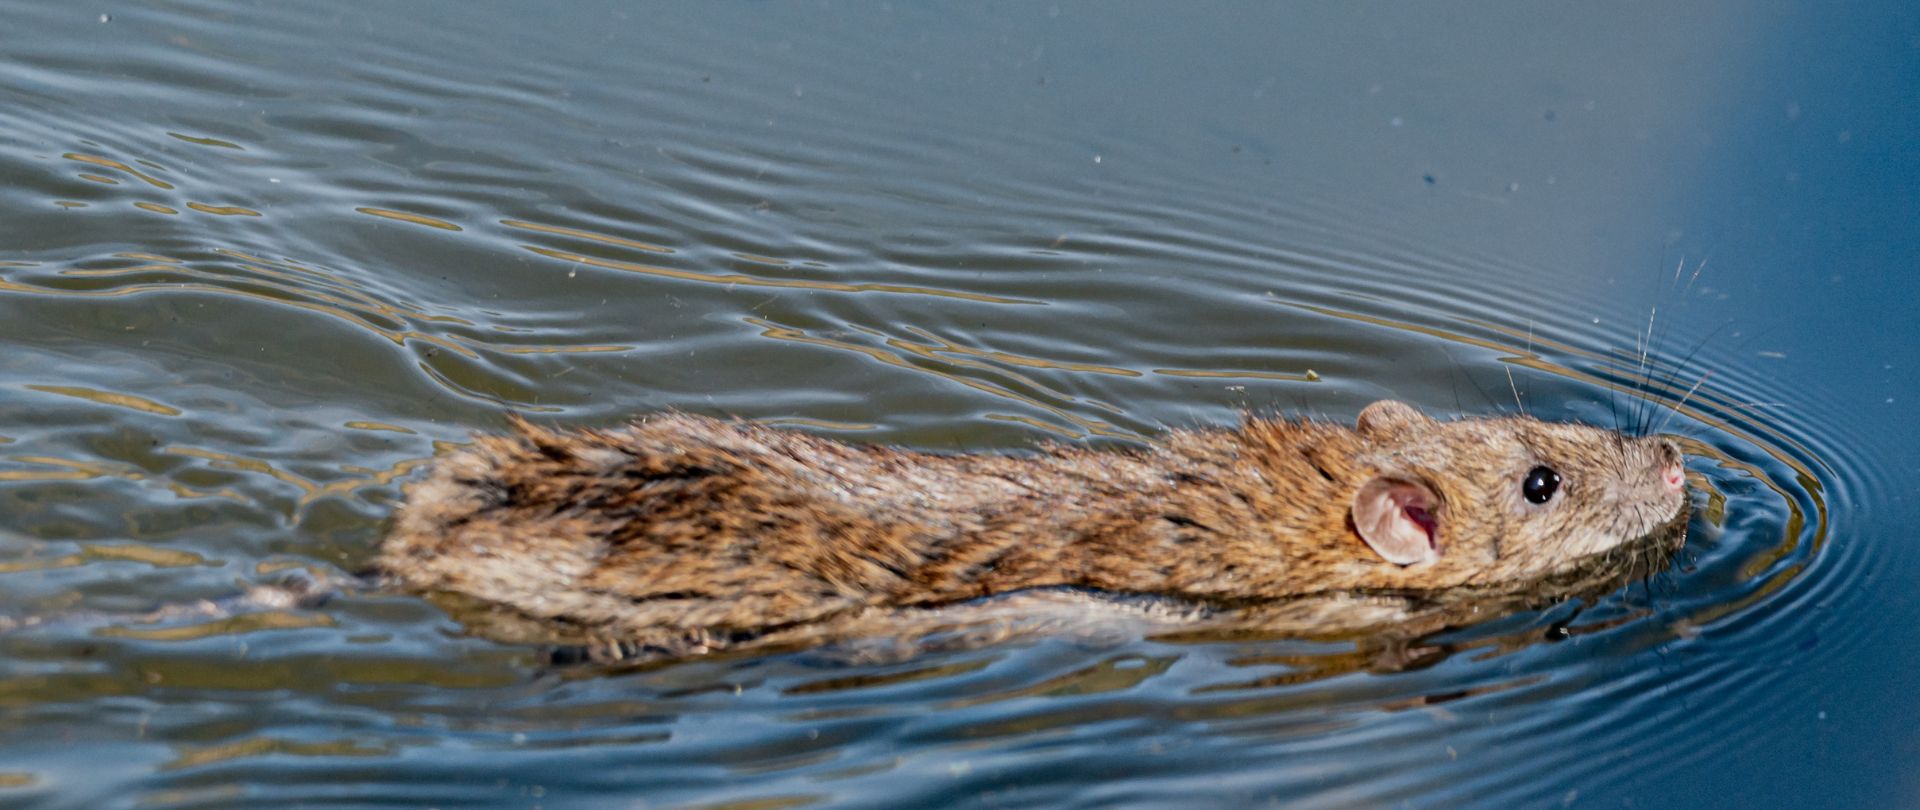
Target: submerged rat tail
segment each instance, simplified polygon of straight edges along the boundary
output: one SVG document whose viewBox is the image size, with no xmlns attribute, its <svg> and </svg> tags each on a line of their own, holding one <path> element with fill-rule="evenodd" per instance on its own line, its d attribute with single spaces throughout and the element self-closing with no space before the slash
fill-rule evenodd
<svg viewBox="0 0 1920 810">
<path fill-rule="evenodd" d="M 197 620 L 212 622 L 243 615 L 276 611 L 311 610 L 321 607 L 341 593 L 356 592 L 373 586 L 367 581 L 357 577 L 339 576 L 302 570 L 274 582 L 248 584 L 238 593 L 226 597 L 166 603 L 147 611 L 135 612 L 78 610 L 43 614 L 0 616 L 0 635 L 40 628 L 96 628 L 146 625 Z"/>
</svg>

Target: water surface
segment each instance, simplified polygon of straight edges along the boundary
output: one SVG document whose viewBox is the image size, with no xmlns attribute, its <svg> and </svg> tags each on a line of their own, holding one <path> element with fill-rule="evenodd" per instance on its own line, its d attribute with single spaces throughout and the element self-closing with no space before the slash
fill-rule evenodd
<svg viewBox="0 0 1920 810">
<path fill-rule="evenodd" d="M 1920 801 L 1914 674 L 1916 445 L 1901 407 L 1920 399 L 1913 375 L 1920 17 L 1897 3 L 1851 17 L 1818 7 L 1257 9 L 1241 4 L 701 4 L 169 4 L 88 8 L 8 4 L 0 193 L 0 615 L 94 617 L 222 596 L 296 568 L 351 572 L 367 561 L 405 480 L 438 450 L 520 413 L 555 424 L 603 426 L 660 407 L 784 422 L 840 438 L 939 449 L 1016 450 L 1041 440 L 1127 445 L 1171 426 L 1226 422 L 1247 407 L 1343 418 L 1388 395 L 1452 416 L 1514 411 L 1632 428 L 1640 415 L 1687 442 L 1701 505 L 1689 546 L 1672 568 L 1605 598 L 1507 617 L 1430 639 L 1416 667 L 1383 667 L 1353 642 L 1165 637 L 1102 646 L 1055 638 L 858 667 L 796 652 L 624 670 L 549 667 L 540 650 L 473 639 L 429 604 L 405 596 L 351 595 L 320 608 L 171 622 L 55 621 L 0 637 L 0 801 L 23 806 L 122 807 L 415 804 L 453 806 L 1107 806 L 1111 805 L 1872 806 Z"/>
</svg>

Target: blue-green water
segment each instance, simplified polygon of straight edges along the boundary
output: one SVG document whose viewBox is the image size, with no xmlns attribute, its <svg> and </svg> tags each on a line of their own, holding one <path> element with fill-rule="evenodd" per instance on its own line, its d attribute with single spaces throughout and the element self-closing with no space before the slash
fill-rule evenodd
<svg viewBox="0 0 1920 810">
<path fill-rule="evenodd" d="M 160 4 L 130 6 L 0 5 L 0 616 L 99 615 L 219 597 L 296 568 L 350 572 L 366 562 L 405 479 L 439 448 L 520 412 L 557 424 L 603 425 L 661 407 L 789 422 L 836 437 L 943 449 L 1012 450 L 1039 439 L 1125 444 L 1167 426 L 1227 421 L 1247 406 L 1344 418 L 1388 395 L 1445 415 L 1513 410 L 1606 424 L 1640 408 L 1637 349 L 1651 343 L 1661 427 L 1687 440 L 1703 504 L 1689 547 L 1670 570 L 1596 602 L 1513 616 L 1432 639 L 1423 667 L 1377 668 L 1352 643 L 1159 638 L 1101 647 L 1052 638 L 857 667 L 795 652 L 624 671 L 548 665 L 541 650 L 487 642 L 410 596 L 354 594 L 320 607 L 165 623 L 57 621 L 0 636 L 0 804 L 49 807 L 350 806 L 1887 806 L 1920 803 L 1916 643 L 1920 448 L 1912 424 L 1920 235 L 1920 15 L 1902 4 L 1578 8 L 1204 4 Z"/>
</svg>

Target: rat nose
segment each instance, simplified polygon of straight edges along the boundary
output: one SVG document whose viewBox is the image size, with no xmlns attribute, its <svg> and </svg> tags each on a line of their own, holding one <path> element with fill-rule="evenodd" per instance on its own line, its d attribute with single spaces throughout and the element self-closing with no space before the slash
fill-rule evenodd
<svg viewBox="0 0 1920 810">
<path fill-rule="evenodd" d="M 1674 440 L 1662 438 L 1660 442 L 1660 448 L 1665 462 L 1661 468 L 1661 480 L 1668 492 L 1677 492 L 1685 488 L 1684 456 Z"/>
</svg>

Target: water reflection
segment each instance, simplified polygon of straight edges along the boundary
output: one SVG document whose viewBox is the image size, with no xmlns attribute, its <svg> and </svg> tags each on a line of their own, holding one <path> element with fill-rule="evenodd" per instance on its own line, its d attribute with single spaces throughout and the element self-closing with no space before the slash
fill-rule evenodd
<svg viewBox="0 0 1920 810">
<path fill-rule="evenodd" d="M 1139 15 L 1121 7 L 870 7 L 836 18 L 806 6 L 476 8 L 212 5 L 77 14 L 55 3 L 14 8 L 0 204 L 0 586 L 0 800 L 93 806 L 368 804 L 777 807 L 811 805 L 1511 804 L 1732 801 L 1754 766 L 1836 803 L 1874 804 L 1888 771 L 1834 761 L 1852 746 L 1898 749 L 1899 685 L 1874 646 L 1906 613 L 1884 593 L 1914 566 L 1913 543 L 1897 543 L 1908 485 L 1886 471 L 1904 392 L 1879 377 L 1834 387 L 1807 372 L 1907 301 L 1893 272 L 1860 291 L 1838 279 L 1903 265 L 1890 202 L 1870 194 L 1897 174 L 1896 128 L 1804 71 L 1768 73 L 1766 54 L 1817 54 L 1854 82 L 1899 81 L 1892 41 L 1701 8 L 1470 14 L 1302 7 Z M 1343 418 L 1383 395 L 1462 415 L 1523 408 L 1547 418 L 1657 427 L 1683 441 L 1698 500 L 1692 538 L 1676 564 L 1620 588 L 1408 638 L 1317 638 L 1218 627 L 1095 642 L 1052 635 L 867 664 L 802 649 L 627 667 L 553 666 L 539 649 L 484 641 L 420 599 L 351 591 L 320 607 L 154 615 L 295 574 L 336 577 L 365 563 L 402 484 L 432 456 L 519 411 L 561 424 L 604 425 L 660 407 L 733 414 L 866 440 L 965 450 L 1014 449 L 1035 438 L 1127 444 L 1172 426 L 1229 421 L 1245 407 Z M 1776 318 L 1795 339 L 1744 343 Z M 1876 325 L 1864 346 L 1895 346 L 1904 331 Z M 1814 32 L 1778 48 L 1768 28 Z M 1714 168 L 1747 180 L 1702 189 Z M 1620 70 L 1618 53 L 1663 53 Z"/>
</svg>

